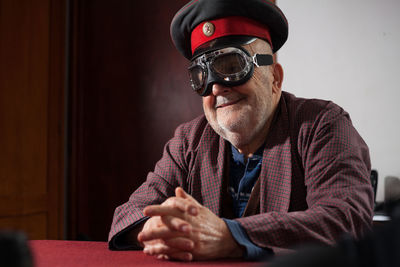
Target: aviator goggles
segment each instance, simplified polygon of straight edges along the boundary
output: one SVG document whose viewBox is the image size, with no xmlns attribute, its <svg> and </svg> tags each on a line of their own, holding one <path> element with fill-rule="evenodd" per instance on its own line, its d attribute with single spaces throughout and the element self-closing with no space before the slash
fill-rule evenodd
<svg viewBox="0 0 400 267">
<path fill-rule="evenodd" d="M 227 47 L 202 54 L 202 55 L 192 60 L 188 70 L 192 89 L 201 96 L 206 96 L 210 94 L 212 89 L 212 84 L 217 83 L 229 87 L 236 86 L 244 83 L 252 77 L 254 70 L 254 66 L 265 66 L 273 64 L 273 57 L 269 54 L 256 54 L 252 57 L 245 49 L 238 47 Z"/>
</svg>

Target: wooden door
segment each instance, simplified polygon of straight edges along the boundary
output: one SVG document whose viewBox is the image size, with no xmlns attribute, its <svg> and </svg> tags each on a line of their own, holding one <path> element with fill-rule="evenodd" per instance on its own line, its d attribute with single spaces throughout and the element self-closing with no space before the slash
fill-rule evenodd
<svg viewBox="0 0 400 267">
<path fill-rule="evenodd" d="M 32 239 L 57 239 L 63 237 L 64 217 L 64 143 L 65 57 L 65 2 L 56 0 L 0 0 L 0 230 L 10 229 L 23 231 Z"/>
</svg>

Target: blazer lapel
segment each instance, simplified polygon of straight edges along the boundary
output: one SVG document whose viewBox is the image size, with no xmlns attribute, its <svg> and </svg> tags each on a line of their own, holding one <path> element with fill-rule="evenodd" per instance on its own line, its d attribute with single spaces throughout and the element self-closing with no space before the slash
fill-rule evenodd
<svg viewBox="0 0 400 267">
<path fill-rule="evenodd" d="M 220 137 L 213 131 L 208 124 L 205 135 L 207 136 L 202 138 L 208 138 L 211 146 L 200 146 L 194 168 L 190 175 L 191 185 L 190 184 L 192 196 L 203 205 L 208 208 L 217 215 L 221 214 L 222 210 L 221 210 L 223 198 L 226 195 L 223 189 L 226 184 L 227 168 L 227 153 L 229 153 L 229 149 L 227 143 L 224 139 Z"/>
<path fill-rule="evenodd" d="M 289 130 L 289 123 L 286 104 L 282 96 L 281 100 L 271 125 L 271 129 L 267 137 L 263 154 L 263 162 L 259 180 L 260 178 L 260 212 L 270 212 L 272 211 L 285 212 L 289 210 L 290 197 L 291 191 L 292 164 L 291 151 L 291 144 Z"/>
</svg>

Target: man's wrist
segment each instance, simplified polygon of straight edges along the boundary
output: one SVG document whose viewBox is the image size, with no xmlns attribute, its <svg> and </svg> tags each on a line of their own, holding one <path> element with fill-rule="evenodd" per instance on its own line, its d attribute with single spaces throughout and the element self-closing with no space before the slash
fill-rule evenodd
<svg viewBox="0 0 400 267">
<path fill-rule="evenodd" d="M 224 222 L 224 237 L 225 235 L 227 239 L 228 240 L 224 241 L 225 245 L 229 245 L 226 248 L 225 254 L 227 258 L 241 258 L 244 256 L 245 252 L 245 248 L 239 244 L 233 236 L 225 220 L 223 220 Z"/>
<path fill-rule="evenodd" d="M 236 221 L 222 218 L 227 226 L 233 238 L 239 246 L 243 248 L 243 252 L 242 257 L 247 260 L 257 260 L 264 259 L 272 255 L 273 255 L 273 251 L 268 248 L 263 248 L 259 247 L 252 242 L 248 236 L 244 228 Z"/>
</svg>

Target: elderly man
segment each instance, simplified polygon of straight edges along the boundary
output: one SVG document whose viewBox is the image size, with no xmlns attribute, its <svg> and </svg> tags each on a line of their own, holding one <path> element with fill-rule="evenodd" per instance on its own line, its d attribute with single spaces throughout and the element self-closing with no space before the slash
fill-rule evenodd
<svg viewBox="0 0 400 267">
<path fill-rule="evenodd" d="M 287 38 L 288 28 L 285 16 L 273 3 L 265 0 L 196 0 L 190 2 L 177 13 L 171 24 L 171 35 L 177 49 L 192 62 L 188 69 L 192 87 L 202 98 L 205 115 L 178 127 L 173 138 L 166 144 L 162 158 L 156 165 L 154 172 L 150 172 L 145 183 L 132 194 L 128 202 L 117 208 L 110 233 L 109 244 L 111 249 L 144 249 L 145 253 L 164 259 L 199 260 L 233 257 L 248 259 L 259 259 L 306 242 L 333 244 L 344 232 L 359 237 L 370 227 L 372 215 L 373 195 L 369 180 L 370 164 L 368 148 L 352 125 L 348 114 L 333 102 L 302 99 L 282 91 L 283 69 L 279 63 L 274 62 L 272 55 L 283 45 Z"/>
</svg>

